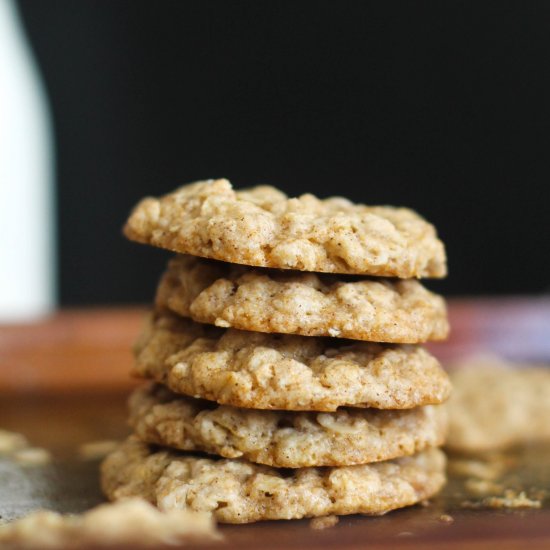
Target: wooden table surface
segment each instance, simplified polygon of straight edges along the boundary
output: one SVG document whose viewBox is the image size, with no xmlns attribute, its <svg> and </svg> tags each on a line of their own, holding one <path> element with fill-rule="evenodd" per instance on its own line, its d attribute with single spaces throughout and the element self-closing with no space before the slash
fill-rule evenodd
<svg viewBox="0 0 550 550">
<path fill-rule="evenodd" d="M 144 307 L 62 311 L 48 319 L 27 325 L 0 326 L 0 428 L 23 432 L 33 444 L 51 449 L 55 457 L 55 463 L 40 467 L 24 468 L 0 458 L 0 518 L 13 519 L 41 506 L 65 512 L 80 512 L 102 501 L 97 480 L 97 461 L 84 461 L 77 456 L 79 444 L 91 441 L 123 438 L 128 431 L 125 420 L 125 399 L 134 382 L 127 376 L 132 361 L 130 349 L 143 321 Z M 322 531 L 311 531 L 308 521 L 266 522 L 245 526 L 221 526 L 226 538 L 225 548 L 402 548 L 467 548 L 471 549 L 550 548 L 550 510 L 547 499 L 541 510 L 468 510 L 461 506 L 466 497 L 459 480 L 452 479 L 445 491 L 427 507 L 415 507 L 376 518 L 355 516 L 342 518 L 336 527 Z M 473 353 L 495 353 L 517 360 L 550 363 L 550 298 L 507 298 L 503 299 L 449 300 L 449 309 L 453 332 L 449 342 L 430 346 L 445 364 Z M 521 450 L 524 472 L 517 474 L 531 484 L 550 489 L 550 448 Z M 442 514 L 452 515 L 453 522 L 441 521 Z"/>
</svg>

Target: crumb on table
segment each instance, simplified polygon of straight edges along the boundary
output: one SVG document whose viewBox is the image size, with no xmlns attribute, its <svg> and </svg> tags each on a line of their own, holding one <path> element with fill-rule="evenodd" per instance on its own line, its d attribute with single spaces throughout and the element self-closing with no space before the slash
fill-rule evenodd
<svg viewBox="0 0 550 550">
<path fill-rule="evenodd" d="M 4 455 L 7 454 L 11 454 L 18 450 L 30 446 L 27 440 L 22 434 L 0 429 L 0 454 Z"/>
<path fill-rule="evenodd" d="M 97 441 L 92 441 L 81 444 L 78 449 L 78 455 L 83 460 L 94 460 L 103 458 L 113 451 L 120 442 L 113 440 L 99 440 Z"/>
<path fill-rule="evenodd" d="M 451 457 L 448 464 L 448 471 L 456 476 L 477 478 L 483 480 L 494 480 L 501 476 L 506 470 L 508 466 L 507 461 L 500 455 L 489 455 L 475 459 L 471 458 L 461 458 Z"/>
<path fill-rule="evenodd" d="M 439 520 L 443 523 L 450 524 L 454 522 L 454 518 L 451 515 L 447 514 L 442 514 L 439 518 Z"/>
<path fill-rule="evenodd" d="M 0 429 L 0 455 L 7 457 L 22 466 L 36 466 L 50 463 L 52 459 L 51 453 L 46 449 L 38 447 L 32 447 L 24 435 L 18 433 Z"/>
<path fill-rule="evenodd" d="M 330 516 L 325 516 L 313 518 L 310 522 L 310 528 L 316 530 L 321 530 L 333 527 L 339 522 L 338 516 L 334 515 L 328 515 Z"/>
<path fill-rule="evenodd" d="M 512 489 L 509 489 L 505 491 L 503 496 L 491 496 L 483 498 L 480 502 L 475 502 L 467 501 L 462 504 L 463 508 L 480 509 L 486 508 L 497 509 L 516 509 L 520 508 L 531 509 L 537 509 L 541 508 L 542 504 L 541 500 L 528 498 L 524 491 L 518 492 Z"/>
<path fill-rule="evenodd" d="M 52 460 L 52 456 L 50 452 L 44 448 L 34 447 L 28 447 L 17 451 L 12 454 L 11 457 L 15 462 L 22 466 L 35 466 L 49 464 Z"/>
<path fill-rule="evenodd" d="M 467 492 L 473 496 L 477 496 L 498 495 L 504 493 L 504 487 L 500 484 L 490 480 L 478 479 L 474 478 L 470 478 L 466 480 L 464 485 Z"/>
</svg>

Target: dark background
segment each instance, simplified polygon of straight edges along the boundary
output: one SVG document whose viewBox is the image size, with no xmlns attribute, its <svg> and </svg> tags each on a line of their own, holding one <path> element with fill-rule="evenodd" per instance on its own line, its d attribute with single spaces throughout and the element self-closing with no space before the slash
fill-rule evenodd
<svg viewBox="0 0 550 550">
<path fill-rule="evenodd" d="M 549 289 L 550 69 L 550 1 L 505 2 L 227 1 L 162 1 L 20 0 L 19 6 L 47 86 L 54 116 L 57 150 L 61 304 L 149 301 L 168 253 L 125 242 L 119 231 L 132 205 L 143 195 L 165 193 L 182 183 L 212 177 L 227 177 L 238 187 L 264 182 L 275 184 L 290 193 L 342 194 L 360 202 L 406 205 L 416 209 L 436 225 L 447 246 L 451 277 L 430 287 L 448 294 L 538 293 Z"/>
</svg>

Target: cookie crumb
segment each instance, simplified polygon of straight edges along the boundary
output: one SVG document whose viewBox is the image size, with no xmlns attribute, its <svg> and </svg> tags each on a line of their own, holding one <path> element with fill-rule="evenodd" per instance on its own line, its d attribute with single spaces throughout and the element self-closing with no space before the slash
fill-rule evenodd
<svg viewBox="0 0 550 550">
<path fill-rule="evenodd" d="M 104 458 L 115 449 L 119 442 L 114 440 L 99 440 L 85 443 L 79 446 L 78 451 L 79 457 L 83 460 L 95 460 Z"/>
<path fill-rule="evenodd" d="M 0 429 L 0 455 L 5 456 L 22 466 L 36 466 L 50 463 L 52 459 L 51 453 L 46 449 L 38 447 L 31 447 L 25 436 L 19 433 L 9 431 Z"/>
<path fill-rule="evenodd" d="M 333 527 L 339 523 L 339 517 L 335 515 L 328 515 L 330 516 L 317 517 L 312 519 L 309 524 L 310 528 L 316 530 L 321 530 Z"/>
<path fill-rule="evenodd" d="M 21 466 L 36 466 L 48 464 L 52 461 L 52 456 L 50 452 L 44 448 L 34 447 L 29 447 L 16 451 L 10 457 Z"/>
<path fill-rule="evenodd" d="M 480 509 L 486 508 L 497 509 L 516 509 L 520 508 L 529 509 L 539 509 L 543 506 L 541 500 L 529 499 L 524 491 L 519 492 L 509 489 L 504 492 L 504 496 L 492 496 L 483 498 L 480 502 L 475 502 L 467 501 L 462 504 L 463 508 Z"/>
<path fill-rule="evenodd" d="M 11 454 L 18 450 L 30 446 L 27 440 L 22 434 L 13 432 L 6 430 L 0 429 L 0 454 Z"/>
<path fill-rule="evenodd" d="M 483 459 L 460 459 L 454 458 L 449 461 L 448 468 L 449 472 L 459 476 L 466 477 L 477 478 L 481 480 L 494 480 L 501 476 L 506 471 L 507 467 L 506 461 L 498 455 L 488 456 Z"/>
<path fill-rule="evenodd" d="M 455 520 L 454 519 L 451 515 L 447 514 L 443 514 L 439 517 L 439 521 L 448 524 L 454 523 Z"/>
<path fill-rule="evenodd" d="M 476 496 L 485 496 L 489 495 L 502 494 L 504 487 L 501 485 L 490 480 L 486 480 L 473 478 L 471 478 L 465 481 L 465 488 L 469 494 Z"/>
</svg>

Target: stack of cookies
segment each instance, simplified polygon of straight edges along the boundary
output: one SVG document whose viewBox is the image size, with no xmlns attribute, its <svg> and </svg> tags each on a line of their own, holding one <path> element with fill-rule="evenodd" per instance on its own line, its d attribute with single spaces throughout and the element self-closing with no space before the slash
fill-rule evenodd
<svg viewBox="0 0 550 550">
<path fill-rule="evenodd" d="M 151 380 L 130 397 L 130 421 L 135 433 L 105 460 L 101 470 L 104 493 L 113 500 L 141 495 L 165 510 L 177 508 L 212 512 L 218 521 L 232 523 L 345 514 L 380 514 L 427 499 L 444 485 L 444 456 L 438 448 L 445 438 L 446 420 L 442 404 L 450 393 L 450 383 L 439 362 L 418 344 L 447 337 L 448 325 L 444 300 L 423 287 L 417 278 L 446 275 L 445 251 L 432 226 L 409 209 L 355 205 L 342 198 L 318 199 L 310 194 L 291 199 L 268 185 L 235 192 L 227 180 L 212 180 L 185 186 L 159 199 L 146 198 L 137 205 L 124 230 L 130 239 L 176 252 L 158 286 L 154 311 L 136 345 L 134 375 Z"/>
</svg>

